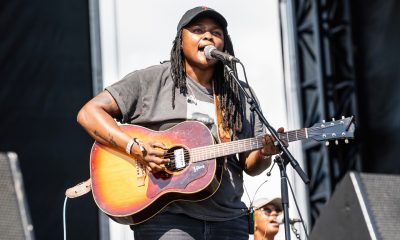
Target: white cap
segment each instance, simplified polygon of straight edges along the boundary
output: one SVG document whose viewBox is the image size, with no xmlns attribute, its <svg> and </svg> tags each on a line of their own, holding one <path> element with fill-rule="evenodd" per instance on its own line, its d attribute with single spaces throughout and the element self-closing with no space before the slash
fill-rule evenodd
<svg viewBox="0 0 400 240">
<path fill-rule="evenodd" d="M 277 197 L 278 198 L 260 198 L 254 201 L 253 206 L 254 209 L 258 209 L 270 203 L 274 205 L 276 207 L 277 211 L 282 211 L 282 203 L 281 198 Z"/>
</svg>

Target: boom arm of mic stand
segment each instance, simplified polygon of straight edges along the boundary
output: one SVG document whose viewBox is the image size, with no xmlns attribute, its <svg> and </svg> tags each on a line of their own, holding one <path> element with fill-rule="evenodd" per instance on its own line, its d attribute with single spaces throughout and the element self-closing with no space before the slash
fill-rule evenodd
<svg viewBox="0 0 400 240">
<path fill-rule="evenodd" d="M 237 83 L 237 84 L 246 97 L 246 98 L 248 102 L 251 106 L 251 111 L 255 111 L 260 118 L 260 119 L 274 138 L 275 138 L 279 145 L 281 150 L 283 151 L 283 154 L 288 162 L 289 162 L 296 171 L 302 180 L 307 185 L 310 181 L 308 177 L 301 168 L 297 161 L 295 159 L 291 154 L 287 148 L 279 137 L 277 132 L 276 131 L 268 122 L 261 112 L 260 108 L 259 107 L 256 103 L 254 99 L 247 93 L 240 83 L 238 79 L 233 71 L 228 65 L 229 64 L 224 63 L 224 67 Z"/>
</svg>

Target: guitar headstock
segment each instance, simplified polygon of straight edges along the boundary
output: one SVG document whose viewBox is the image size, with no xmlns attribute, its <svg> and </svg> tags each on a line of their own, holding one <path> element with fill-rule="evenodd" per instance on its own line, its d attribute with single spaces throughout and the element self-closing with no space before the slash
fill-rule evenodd
<svg viewBox="0 0 400 240">
<path fill-rule="evenodd" d="M 330 140 L 336 140 L 345 139 L 346 143 L 348 142 L 348 139 L 354 139 L 355 123 L 354 116 L 345 118 L 343 116 L 342 119 L 336 120 L 329 122 L 315 123 L 308 131 L 309 137 L 317 141 L 327 141 L 328 146 Z"/>
</svg>

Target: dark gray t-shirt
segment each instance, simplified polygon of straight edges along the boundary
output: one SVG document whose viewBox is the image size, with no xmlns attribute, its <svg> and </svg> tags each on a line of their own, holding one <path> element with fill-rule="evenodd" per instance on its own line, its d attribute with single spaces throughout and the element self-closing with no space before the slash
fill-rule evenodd
<svg viewBox="0 0 400 240">
<path fill-rule="evenodd" d="M 169 128 L 180 122 L 187 120 L 197 120 L 203 122 L 210 128 L 212 133 L 216 134 L 214 123 L 215 121 L 215 110 L 212 90 L 205 88 L 188 77 L 187 80 L 188 88 L 188 92 L 187 96 L 179 93 L 179 89 L 176 89 L 175 108 L 172 107 L 172 93 L 173 81 L 170 75 L 170 62 L 161 64 L 141 70 L 135 71 L 129 74 L 120 81 L 106 88 L 115 99 L 122 113 L 122 119 L 117 119 L 123 123 L 136 124 L 156 130 L 164 130 Z M 213 221 L 222 221 L 232 219 L 241 216 L 246 213 L 247 207 L 241 200 L 243 192 L 243 165 L 235 156 L 228 159 L 227 167 L 224 172 L 221 184 L 216 193 L 206 200 L 195 202 L 178 201 L 171 204 L 164 211 L 176 213 L 182 213 L 197 219 Z M 249 110 L 249 106 L 243 101 L 247 105 L 243 108 L 246 116 L 243 123 L 243 131 L 235 137 L 234 135 L 234 140 L 253 137 L 264 133 L 264 130 L 258 118 Z"/>
</svg>

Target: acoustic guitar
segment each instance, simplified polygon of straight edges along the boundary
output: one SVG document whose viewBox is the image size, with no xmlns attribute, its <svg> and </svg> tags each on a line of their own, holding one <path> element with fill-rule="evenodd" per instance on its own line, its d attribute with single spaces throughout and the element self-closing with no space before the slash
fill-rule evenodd
<svg viewBox="0 0 400 240">
<path fill-rule="evenodd" d="M 223 172 L 223 161 L 221 157 L 262 148 L 262 136 L 218 144 L 214 144 L 214 140 L 210 131 L 204 124 L 196 121 L 185 121 L 165 131 L 155 131 L 139 126 L 126 124 L 119 127 L 130 136 L 138 138 L 142 141 L 156 140 L 165 144 L 169 149 L 164 157 L 170 159 L 169 163 L 165 165 L 166 171 L 154 174 L 146 170 L 145 166 L 142 162 L 123 152 L 99 143 L 95 142 L 91 150 L 90 163 L 90 169 L 94 199 L 99 208 L 111 218 L 120 224 L 138 224 L 147 220 L 156 214 L 173 201 L 196 201 L 203 200 L 211 196 L 219 187 Z M 312 139 L 318 141 L 326 141 L 338 139 L 353 139 L 355 126 L 353 116 L 330 122 L 316 124 L 309 128 L 279 133 L 279 138 L 290 142 L 305 139 Z"/>
</svg>

